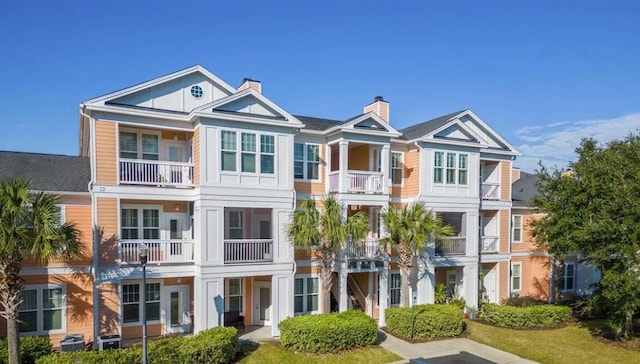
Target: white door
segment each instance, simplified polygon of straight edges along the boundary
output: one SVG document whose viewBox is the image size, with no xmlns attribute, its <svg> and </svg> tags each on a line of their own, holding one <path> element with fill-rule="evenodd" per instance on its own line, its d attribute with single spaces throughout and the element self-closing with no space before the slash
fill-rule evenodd
<svg viewBox="0 0 640 364">
<path fill-rule="evenodd" d="M 269 282 L 254 281 L 254 311 L 253 320 L 255 325 L 260 325 L 271 326 L 271 283 Z"/>
<path fill-rule="evenodd" d="M 487 300 L 491 303 L 498 303 L 497 299 L 496 284 L 496 270 L 483 270 L 484 275 L 483 284 L 485 292 L 484 293 Z"/>
<path fill-rule="evenodd" d="M 184 241 L 190 237 L 189 223 L 189 217 L 183 214 L 165 214 L 166 218 L 166 228 L 163 230 L 165 235 L 162 239 L 166 241 L 164 248 L 165 260 L 169 262 L 182 262 L 191 261 L 192 252 L 193 246 L 185 243 Z"/>
<path fill-rule="evenodd" d="M 167 166 L 163 176 L 169 183 L 180 184 L 191 183 L 190 169 L 187 165 L 174 164 Z M 165 157 L 167 161 L 172 162 L 185 163 L 191 158 L 188 155 L 186 146 L 178 143 L 168 143 L 165 147 Z"/>
<path fill-rule="evenodd" d="M 167 306 L 165 311 L 166 313 L 166 321 L 165 330 L 167 334 L 178 333 L 186 333 L 190 332 L 190 323 L 191 325 L 189 306 L 189 286 L 183 285 L 177 286 L 165 286 L 166 290 L 166 298 Z"/>
</svg>

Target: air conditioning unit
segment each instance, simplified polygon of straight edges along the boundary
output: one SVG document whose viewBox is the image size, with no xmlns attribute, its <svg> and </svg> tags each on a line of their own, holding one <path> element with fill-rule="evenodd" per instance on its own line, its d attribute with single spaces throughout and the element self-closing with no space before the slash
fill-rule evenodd
<svg viewBox="0 0 640 364">
<path fill-rule="evenodd" d="M 60 340 L 60 351 L 62 352 L 81 351 L 85 349 L 84 334 L 73 334 L 71 335 L 65 335 L 64 339 Z"/>
<path fill-rule="evenodd" d="M 121 347 L 121 339 L 120 335 L 101 335 L 103 336 L 99 336 L 99 339 L 98 344 L 99 350 L 118 349 Z"/>
</svg>

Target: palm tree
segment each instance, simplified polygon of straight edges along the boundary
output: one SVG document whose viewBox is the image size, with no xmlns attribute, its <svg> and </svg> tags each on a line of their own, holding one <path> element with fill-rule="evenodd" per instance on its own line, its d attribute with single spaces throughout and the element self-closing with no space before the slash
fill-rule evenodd
<svg viewBox="0 0 640 364">
<path fill-rule="evenodd" d="M 30 183 L 22 179 L 10 179 L 0 183 L 0 305 L 4 306 L 4 310 L 0 313 L 7 321 L 7 333 L 10 364 L 19 364 L 19 349 L 18 320 L 19 308 L 22 301 L 22 291 L 23 283 L 20 275 L 23 259 L 28 258 L 36 260 L 42 265 L 46 265 L 49 260 L 55 258 L 72 258 L 81 255 L 81 243 L 79 239 L 79 232 L 73 224 L 61 224 L 56 206 L 57 196 L 46 193 L 30 193 Z"/>
<path fill-rule="evenodd" d="M 420 254 L 431 240 L 454 234 L 452 229 L 449 225 L 444 225 L 442 221 L 434 212 L 427 210 L 425 206 L 421 203 L 413 203 L 413 204 L 399 208 L 392 207 L 382 212 L 381 216 L 387 230 L 388 236 L 380 240 L 381 244 L 386 248 L 391 247 L 396 249 L 398 256 L 398 263 L 401 273 L 400 307 L 409 307 L 409 297 L 410 275 L 413 264 L 414 258 L 420 255 Z"/>
<path fill-rule="evenodd" d="M 337 255 L 341 252 L 347 241 L 363 239 L 371 228 L 365 212 L 358 212 L 353 215 L 343 219 L 344 206 L 337 199 L 334 193 L 324 197 L 320 202 L 323 208 L 322 212 L 318 210 L 315 200 L 304 200 L 294 213 L 292 221 L 287 229 L 287 234 L 294 246 L 318 251 L 321 258 L 321 296 L 320 313 L 330 313 L 330 294 L 334 281 L 333 273 Z"/>
</svg>

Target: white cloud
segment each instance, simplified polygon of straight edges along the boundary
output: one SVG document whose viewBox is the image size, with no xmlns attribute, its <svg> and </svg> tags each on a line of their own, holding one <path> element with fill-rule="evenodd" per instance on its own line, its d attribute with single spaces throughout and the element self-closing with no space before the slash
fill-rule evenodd
<svg viewBox="0 0 640 364">
<path fill-rule="evenodd" d="M 609 119 L 570 121 L 556 122 L 539 126 L 526 126 L 516 131 L 516 135 L 524 144 L 516 147 L 523 154 L 516 160 L 515 165 L 525 171 L 533 172 L 538 166 L 540 159 L 546 167 L 564 167 L 571 161 L 575 160 L 575 150 L 583 138 L 592 138 L 601 143 L 605 143 L 615 139 L 620 139 L 631 133 L 637 133 L 640 129 L 640 112 Z"/>
</svg>

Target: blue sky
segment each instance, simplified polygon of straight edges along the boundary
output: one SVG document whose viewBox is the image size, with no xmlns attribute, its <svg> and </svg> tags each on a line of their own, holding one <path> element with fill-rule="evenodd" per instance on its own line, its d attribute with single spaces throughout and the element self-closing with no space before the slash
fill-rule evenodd
<svg viewBox="0 0 640 364">
<path fill-rule="evenodd" d="M 422 1 L 418 2 L 374 1 L 14 1 L 0 0 L 0 150 L 10 150 L 77 155 L 78 151 L 78 104 L 85 100 L 199 63 L 235 87 L 247 76 L 262 81 L 264 94 L 291 113 L 342 119 L 358 114 L 378 94 L 390 102 L 392 126 L 400 128 L 464 108 L 472 109 L 523 153 L 516 164 L 531 172 L 540 158 L 549 166 L 562 166 L 573 157 L 573 151 L 582 136 L 605 141 L 622 137 L 640 128 L 640 1 Z"/>
</svg>

